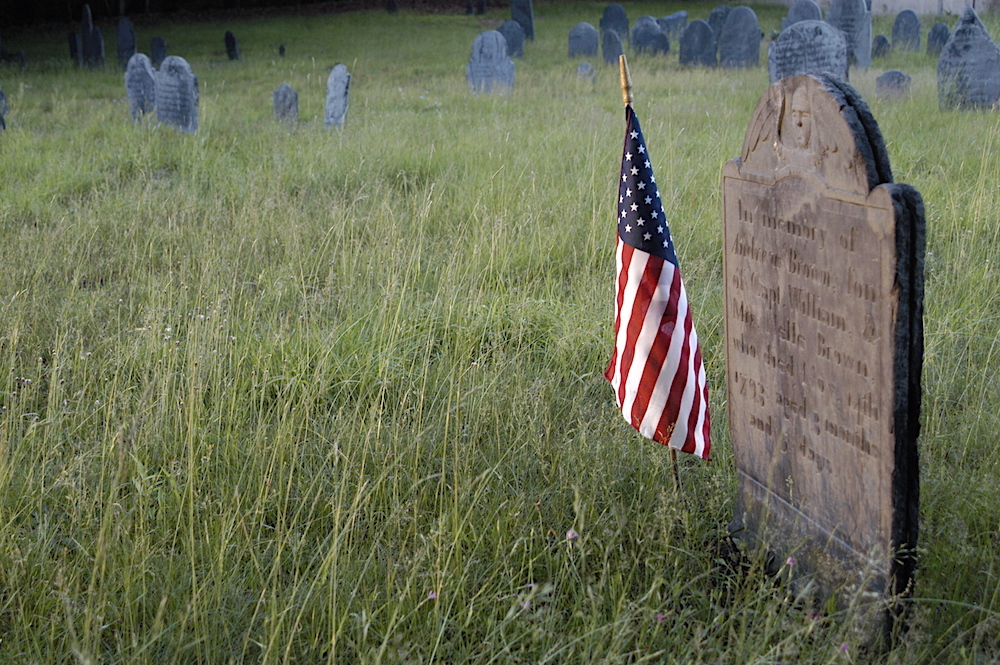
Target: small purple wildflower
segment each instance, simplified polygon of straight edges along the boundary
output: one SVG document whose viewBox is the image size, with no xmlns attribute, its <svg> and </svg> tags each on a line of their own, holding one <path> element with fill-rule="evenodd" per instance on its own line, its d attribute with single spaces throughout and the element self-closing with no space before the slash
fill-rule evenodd
<svg viewBox="0 0 1000 665">
<path fill-rule="evenodd" d="M 846 642 L 841 644 L 839 648 L 839 652 L 844 654 L 848 653 L 849 649 L 849 645 Z"/>
<path fill-rule="evenodd" d="M 793 556 L 789 556 L 786 560 L 786 565 L 790 567 L 794 567 L 796 565 L 796 561 Z"/>
<path fill-rule="evenodd" d="M 566 533 L 566 539 L 571 541 L 575 541 L 579 539 L 579 535 L 574 529 L 569 529 Z"/>
<path fill-rule="evenodd" d="M 665 619 L 665 614 L 661 613 L 660 613 L 656 615 L 656 620 L 658 623 L 662 623 Z"/>
<path fill-rule="evenodd" d="M 437 593 L 433 590 L 428 593 L 428 599 L 432 600 L 437 599 Z"/>
<path fill-rule="evenodd" d="M 528 599 L 524 601 L 523 606 L 523 610 L 529 610 L 531 606 L 531 602 L 530 599 Z"/>
</svg>

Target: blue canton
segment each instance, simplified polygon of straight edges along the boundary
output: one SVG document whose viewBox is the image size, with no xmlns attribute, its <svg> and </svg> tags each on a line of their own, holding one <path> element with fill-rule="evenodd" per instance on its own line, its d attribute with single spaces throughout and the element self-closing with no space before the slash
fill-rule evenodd
<svg viewBox="0 0 1000 665">
<path fill-rule="evenodd" d="M 618 230 L 621 240 L 628 245 L 678 265 L 674 247 L 639 123 L 630 105 L 627 109 L 627 128 L 619 189 L 618 216 Z"/>
</svg>

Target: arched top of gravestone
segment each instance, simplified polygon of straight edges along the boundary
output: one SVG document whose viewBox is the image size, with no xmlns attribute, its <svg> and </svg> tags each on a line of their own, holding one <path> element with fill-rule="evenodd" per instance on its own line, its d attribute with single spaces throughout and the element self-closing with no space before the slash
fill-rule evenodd
<svg viewBox="0 0 1000 665">
<path fill-rule="evenodd" d="M 171 125 L 185 132 L 194 133 L 198 130 L 199 99 L 198 82 L 188 62 L 180 56 L 167 56 L 156 75 L 156 105 L 158 118 L 161 123 Z"/>
<path fill-rule="evenodd" d="M 669 40 L 660 27 L 656 19 L 651 16 L 644 16 L 637 19 L 632 29 L 631 40 L 632 48 L 639 53 L 645 52 L 654 54 L 669 52 Z"/>
<path fill-rule="evenodd" d="M 965 109 L 982 109 L 994 107 L 1000 97 L 1000 52 L 972 6 L 967 6 L 944 48 L 938 61 L 937 69 L 939 104 L 942 109 L 958 108 Z"/>
<path fill-rule="evenodd" d="M 510 58 L 519 58 L 523 57 L 524 51 L 525 31 L 520 23 L 510 18 L 502 24 L 496 29 L 505 37 L 507 44 L 507 53 Z"/>
<path fill-rule="evenodd" d="M 717 43 L 715 34 L 707 22 L 700 20 L 694 20 L 686 27 L 679 40 L 679 64 L 687 66 L 696 66 L 715 67 L 717 63 Z"/>
<path fill-rule="evenodd" d="M 597 55 L 599 46 L 599 34 L 596 28 L 588 22 L 581 22 L 576 25 L 570 30 L 568 40 L 568 51 L 569 57 L 592 57 Z"/>
<path fill-rule="evenodd" d="M 712 9 L 706 21 L 711 28 L 718 39 L 725 21 L 732 9 L 729 5 L 719 5 Z"/>
<path fill-rule="evenodd" d="M 873 58 L 881 58 L 887 56 L 891 50 L 891 46 L 888 37 L 882 34 L 880 34 L 875 36 L 872 42 L 872 47 L 871 54 Z"/>
<path fill-rule="evenodd" d="M 149 58 L 144 53 L 134 53 L 127 63 L 124 78 L 127 96 L 129 101 L 130 113 L 133 120 L 139 120 L 144 115 L 151 112 L 155 108 L 156 88 L 156 73 Z"/>
<path fill-rule="evenodd" d="M 881 98 L 890 99 L 904 97 L 909 94 L 911 81 L 911 77 L 899 70 L 890 70 L 877 77 L 876 82 L 876 95 Z"/>
<path fill-rule="evenodd" d="M 740 172 L 758 174 L 765 180 L 775 181 L 791 173 L 813 173 L 831 188 L 866 197 L 876 185 L 893 182 L 887 153 L 880 131 L 867 105 L 857 92 L 848 84 L 825 75 L 800 74 L 780 81 L 771 86 L 756 107 L 745 137 L 739 165 Z"/>
<path fill-rule="evenodd" d="M 88 4 L 84 4 L 82 12 L 81 27 L 82 36 L 85 37 L 92 31 L 94 27 L 91 9 Z"/>
<path fill-rule="evenodd" d="M 619 40 L 623 40 L 628 39 L 630 32 L 630 26 L 625 9 L 619 3 L 611 3 L 605 9 L 599 24 L 601 31 L 613 30 L 618 34 Z"/>
<path fill-rule="evenodd" d="M 507 55 L 507 42 L 503 35 L 496 31 L 491 30 L 480 33 L 473 42 L 472 51 L 466 70 L 467 82 L 474 91 L 489 92 L 502 88 L 509 90 L 513 88 L 515 76 L 515 65 Z"/>
<path fill-rule="evenodd" d="M 768 46 L 768 65 L 770 82 L 774 83 L 789 76 L 804 73 L 827 73 L 844 80 L 848 79 L 848 65 L 847 44 L 843 33 L 827 23 L 819 20 L 806 20 L 796 22 L 781 32 L 777 39 Z"/>
<path fill-rule="evenodd" d="M 915 12 L 907 9 L 900 12 L 895 19 L 892 30 L 892 48 L 897 51 L 918 52 L 920 49 L 921 33 L 921 26 L 919 18 Z"/>
<path fill-rule="evenodd" d="M 602 52 L 605 63 L 610 64 L 614 64 L 618 63 L 620 57 L 623 53 L 622 43 L 616 31 L 612 30 L 604 30 L 602 37 Z"/>
<path fill-rule="evenodd" d="M 950 33 L 948 25 L 943 22 L 938 22 L 933 25 L 928 34 L 927 41 L 927 54 L 935 57 L 940 56 L 942 49 L 949 39 Z"/>
<path fill-rule="evenodd" d="M 788 12 L 787 17 L 782 19 L 782 30 L 786 29 L 790 26 L 798 22 L 808 20 L 822 20 L 822 13 L 820 7 L 812 0 L 795 0 Z"/>
<path fill-rule="evenodd" d="M 759 24 L 756 14 L 749 6 L 739 6 L 729 12 L 718 38 L 719 46 L 719 66 L 730 68 L 747 68 L 756 66 L 759 62 L 761 35 Z"/>
</svg>

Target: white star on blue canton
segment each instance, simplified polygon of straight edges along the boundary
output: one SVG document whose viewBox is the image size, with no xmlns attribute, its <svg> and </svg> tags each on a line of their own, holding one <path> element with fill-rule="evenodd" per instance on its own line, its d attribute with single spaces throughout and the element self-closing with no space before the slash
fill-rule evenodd
<svg viewBox="0 0 1000 665">
<path fill-rule="evenodd" d="M 629 161 L 631 160 L 633 154 L 626 152 L 625 157 L 626 160 Z"/>
</svg>

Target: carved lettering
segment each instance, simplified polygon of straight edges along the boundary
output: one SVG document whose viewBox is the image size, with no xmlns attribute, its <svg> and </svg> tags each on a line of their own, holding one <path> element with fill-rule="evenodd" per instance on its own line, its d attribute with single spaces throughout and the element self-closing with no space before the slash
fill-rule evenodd
<svg viewBox="0 0 1000 665">
<path fill-rule="evenodd" d="M 841 350 L 828 344 L 825 337 L 822 333 L 817 333 L 817 339 L 818 353 L 819 357 L 829 360 L 839 366 L 843 367 L 866 379 L 869 375 L 869 369 L 867 363 L 859 356 L 854 353 L 849 353 Z"/>
<path fill-rule="evenodd" d="M 815 320 L 838 330 L 844 331 L 848 330 L 846 319 L 841 315 L 822 306 L 818 295 L 799 287 L 790 287 L 788 291 L 789 297 L 789 305 L 804 316 Z"/>
</svg>

